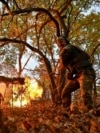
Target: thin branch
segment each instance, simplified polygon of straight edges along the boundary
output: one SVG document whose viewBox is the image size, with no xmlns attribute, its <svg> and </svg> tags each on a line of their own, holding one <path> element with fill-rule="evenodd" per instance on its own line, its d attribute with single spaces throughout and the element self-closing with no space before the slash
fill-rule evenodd
<svg viewBox="0 0 100 133">
<path fill-rule="evenodd" d="M 93 56 L 95 52 L 100 45 L 100 44 L 97 44 L 95 48 L 93 50 L 91 54 L 91 56 Z"/>
<path fill-rule="evenodd" d="M 42 52 L 37 49 L 38 48 L 33 47 L 30 45 L 28 45 L 30 44 L 25 41 L 13 39 L 5 38 L 0 38 L 0 42 L 6 42 L 4 43 L 3 44 L 4 47 L 4 44 L 7 45 L 7 43 L 12 43 L 10 42 L 20 44 L 22 43 L 23 44 L 31 50 L 37 53 L 43 57 L 44 59 L 45 57 Z M 2 43 L 0 46 L 1 47 L 2 47 Z"/>
<path fill-rule="evenodd" d="M 23 70 L 28 63 L 31 57 L 32 57 L 32 53 L 28 58 L 22 69 Z"/>
</svg>

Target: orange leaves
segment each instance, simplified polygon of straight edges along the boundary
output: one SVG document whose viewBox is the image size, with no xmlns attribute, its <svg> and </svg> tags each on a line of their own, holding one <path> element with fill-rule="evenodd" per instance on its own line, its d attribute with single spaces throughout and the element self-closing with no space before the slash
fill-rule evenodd
<svg viewBox="0 0 100 133">
<path fill-rule="evenodd" d="M 46 103 L 46 100 L 44 104 L 44 102 L 34 102 L 34 104 L 25 108 L 9 108 L 5 110 L 4 108 L 2 111 L 1 117 L 2 119 L 2 123 L 3 127 L 7 127 L 10 132 L 11 133 L 15 132 L 16 133 L 22 132 L 23 133 L 99 133 L 100 131 L 100 117 L 96 115 L 96 112 L 99 112 L 99 108 L 96 109 L 86 113 L 78 112 L 77 108 L 74 105 L 72 108 L 72 112 L 70 113 L 63 109 L 59 106 L 52 106 L 52 103 L 47 101 Z"/>
</svg>

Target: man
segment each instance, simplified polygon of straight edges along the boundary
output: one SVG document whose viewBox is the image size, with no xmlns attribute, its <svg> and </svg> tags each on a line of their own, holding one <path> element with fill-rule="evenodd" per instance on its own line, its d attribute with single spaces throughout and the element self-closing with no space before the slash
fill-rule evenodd
<svg viewBox="0 0 100 133">
<path fill-rule="evenodd" d="M 95 78 L 95 73 L 89 60 L 89 55 L 87 54 L 79 48 L 72 45 L 70 45 L 69 41 L 63 36 L 61 36 L 57 38 L 56 42 L 58 46 L 60 49 L 60 58 L 62 66 L 62 67 L 66 68 L 69 72 L 67 76 L 67 81 L 65 86 L 62 91 L 61 97 L 63 106 L 64 107 L 68 110 L 70 110 L 71 100 L 71 93 L 76 90 L 80 88 L 82 103 L 83 107 L 86 111 L 89 110 L 93 109 L 93 103 L 91 93 L 93 85 Z"/>
</svg>

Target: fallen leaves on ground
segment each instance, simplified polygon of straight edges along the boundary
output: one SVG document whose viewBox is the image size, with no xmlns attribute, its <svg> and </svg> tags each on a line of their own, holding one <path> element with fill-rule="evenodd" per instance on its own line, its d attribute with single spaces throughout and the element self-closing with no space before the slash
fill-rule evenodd
<svg viewBox="0 0 100 133">
<path fill-rule="evenodd" d="M 42 102 L 34 103 L 33 105 L 22 108 L 14 108 L 8 107 L 10 108 L 4 108 L 0 110 L 0 133 L 100 133 L 100 107 L 99 107 L 96 109 L 86 113 L 78 112 L 79 111 L 75 112 L 70 113 L 70 114 L 65 111 L 64 112 L 60 106 L 53 106 L 52 103 L 47 101 L 48 102 Z"/>
</svg>

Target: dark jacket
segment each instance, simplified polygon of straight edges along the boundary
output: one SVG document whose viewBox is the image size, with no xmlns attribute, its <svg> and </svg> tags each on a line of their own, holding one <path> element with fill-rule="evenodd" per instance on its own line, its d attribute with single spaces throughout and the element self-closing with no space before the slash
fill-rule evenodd
<svg viewBox="0 0 100 133">
<path fill-rule="evenodd" d="M 92 66 L 89 60 L 90 57 L 89 56 L 86 52 L 83 51 L 79 48 L 75 46 L 68 44 L 70 45 L 67 45 L 62 49 L 60 53 L 61 59 L 61 61 L 64 67 L 65 67 L 71 72 L 75 74 L 79 73 L 80 72 L 85 69 L 90 68 L 92 68 Z"/>
</svg>

